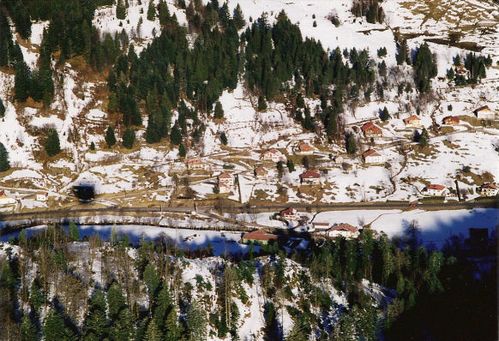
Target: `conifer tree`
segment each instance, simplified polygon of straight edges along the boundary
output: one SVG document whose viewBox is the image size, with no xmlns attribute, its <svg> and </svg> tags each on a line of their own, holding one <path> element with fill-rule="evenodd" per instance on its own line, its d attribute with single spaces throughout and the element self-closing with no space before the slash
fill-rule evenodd
<svg viewBox="0 0 499 341">
<path fill-rule="evenodd" d="M 69 236 L 71 240 L 76 241 L 80 240 L 80 235 L 78 227 L 76 223 L 72 222 L 70 222 L 69 225 Z"/>
<path fill-rule="evenodd" d="M 427 130 L 425 129 L 427 128 L 423 128 L 423 129 L 419 138 L 419 140 L 418 142 L 421 147 L 427 147 L 429 144 L 429 135 Z"/>
<path fill-rule="evenodd" d="M 215 103 L 214 116 L 216 119 L 220 119 L 224 117 L 224 112 L 221 103 L 218 101 Z"/>
<path fill-rule="evenodd" d="M 112 126 L 108 126 L 107 130 L 106 131 L 105 140 L 107 144 L 108 148 L 109 148 L 113 147 L 116 143 L 116 140 L 114 128 Z"/>
<path fill-rule="evenodd" d="M 156 324 L 154 319 L 151 319 L 148 324 L 145 337 L 145 340 L 150 341 L 162 341 L 163 339 L 161 331 L 158 328 Z"/>
<path fill-rule="evenodd" d="M 156 9 L 152 0 L 150 0 L 148 5 L 147 16 L 147 20 L 152 21 L 154 21 L 156 16 Z"/>
<path fill-rule="evenodd" d="M 233 19 L 235 27 L 239 30 L 244 27 L 244 26 L 246 23 L 244 18 L 243 13 L 239 4 L 239 2 L 233 12 Z"/>
<path fill-rule="evenodd" d="M 220 135 L 220 140 L 223 145 L 227 145 L 228 144 L 228 140 L 227 136 L 225 132 L 222 132 Z"/>
<path fill-rule="evenodd" d="M 407 46 L 407 42 L 404 38 L 403 40 L 398 43 L 397 42 L 397 47 L 396 60 L 398 65 L 402 65 L 404 63 L 410 64 L 411 63 L 408 45 Z"/>
<path fill-rule="evenodd" d="M 130 149 L 133 147 L 135 140 L 135 133 L 133 129 L 129 128 L 127 128 L 124 133 L 123 135 L 122 142 L 124 147 Z"/>
<path fill-rule="evenodd" d="M 37 339 L 37 333 L 35 325 L 33 323 L 28 315 L 24 315 L 22 319 L 21 328 L 21 341 L 32 341 Z"/>
<path fill-rule="evenodd" d="M 352 133 L 348 133 L 346 136 L 346 149 L 348 154 L 355 154 L 357 151 L 357 149 L 355 137 Z"/>
<path fill-rule="evenodd" d="M 43 332 L 44 340 L 49 341 L 55 341 L 68 340 L 68 332 L 65 325 L 64 321 L 61 315 L 53 309 L 51 309 L 46 318 L 44 323 Z"/>
<path fill-rule="evenodd" d="M 171 143 L 175 145 L 180 145 L 182 142 L 182 135 L 180 129 L 178 125 L 178 120 L 174 125 L 171 132 L 170 139 Z"/>
<path fill-rule="evenodd" d="M 117 0 L 116 15 L 117 19 L 124 20 L 126 17 L 126 8 L 124 2 L 123 4 L 123 0 Z"/>
<path fill-rule="evenodd" d="M 390 117 L 387 107 L 386 106 L 382 109 L 384 110 L 381 110 L 380 114 L 380 118 L 382 121 L 386 121 L 391 118 Z"/>
<path fill-rule="evenodd" d="M 52 129 L 49 129 L 46 141 L 44 147 L 47 154 L 50 157 L 54 156 L 61 152 L 59 137 L 57 132 L 55 129 L 51 128 Z"/>
<path fill-rule="evenodd" d="M 84 339 L 95 340 L 102 340 L 106 338 L 108 330 L 107 325 L 108 322 L 106 316 L 106 302 L 104 293 L 100 290 L 96 290 L 91 298 L 87 314 L 83 325 L 83 329 Z"/>
<path fill-rule="evenodd" d="M 293 161 L 290 159 L 288 159 L 287 162 L 287 167 L 289 172 L 291 172 L 295 171 L 295 167 Z"/>
<path fill-rule="evenodd" d="M 0 118 L 4 117 L 5 115 L 5 110 L 6 110 L 2 100 L 0 97 Z"/>
<path fill-rule="evenodd" d="M 108 306 L 109 316 L 112 321 L 117 320 L 120 314 L 121 310 L 126 308 L 126 302 L 124 297 L 122 291 L 121 287 L 115 282 L 109 288 L 107 295 Z"/>
<path fill-rule="evenodd" d="M 28 67 L 24 61 L 16 63 L 15 71 L 15 96 L 16 100 L 23 102 L 28 98 L 30 91 L 31 73 Z"/>
<path fill-rule="evenodd" d="M 207 333 L 206 329 L 207 325 L 207 320 L 206 313 L 201 309 L 196 301 L 194 299 L 189 307 L 188 306 L 186 317 L 186 324 L 187 330 L 188 340 L 195 341 L 199 341 L 206 340 Z"/>
<path fill-rule="evenodd" d="M 183 158 L 186 156 L 186 150 L 185 146 L 181 143 L 179 146 L 179 155 L 182 159 Z"/>
<path fill-rule="evenodd" d="M 434 78 L 437 74 L 437 67 L 435 59 L 431 52 L 427 43 L 423 43 L 417 51 L 416 54 L 413 67 L 414 71 L 414 76 L 415 82 L 417 87 L 420 92 L 428 92 L 431 88 L 431 78 Z"/>
<path fill-rule="evenodd" d="M 10 169 L 10 166 L 8 153 L 4 145 L 0 142 L 0 172 L 6 171 L 6 170 Z"/>
<path fill-rule="evenodd" d="M 258 99 L 258 111 L 263 111 L 267 109 L 267 104 L 263 96 L 259 96 Z"/>
</svg>

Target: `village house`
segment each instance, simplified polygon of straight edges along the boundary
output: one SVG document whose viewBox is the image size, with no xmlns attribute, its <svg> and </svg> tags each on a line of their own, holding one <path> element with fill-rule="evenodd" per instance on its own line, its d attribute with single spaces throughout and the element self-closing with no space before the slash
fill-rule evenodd
<svg viewBox="0 0 499 341">
<path fill-rule="evenodd" d="M 254 174 L 255 178 L 260 179 L 266 179 L 268 176 L 268 170 L 262 166 L 259 166 L 254 169 Z"/>
<path fill-rule="evenodd" d="M 423 194 L 430 196 L 444 196 L 448 193 L 448 189 L 444 186 L 439 184 L 429 184 L 422 190 Z"/>
<path fill-rule="evenodd" d="M 262 160 L 267 161 L 271 161 L 276 163 L 280 161 L 285 162 L 286 160 L 286 158 L 284 154 L 278 150 L 274 148 L 271 148 L 263 153 L 262 156 Z"/>
<path fill-rule="evenodd" d="M 381 128 L 380 128 L 372 122 L 371 121 L 362 125 L 361 129 L 363 133 L 366 138 L 371 138 L 380 137 L 382 136 L 382 132 Z"/>
<path fill-rule="evenodd" d="M 494 120 L 496 115 L 496 113 L 492 110 L 488 107 L 490 106 L 484 105 L 486 106 L 483 106 L 474 110 L 473 112 L 477 118 L 477 119 L 484 120 Z"/>
<path fill-rule="evenodd" d="M 300 183 L 302 184 L 315 185 L 320 184 L 320 173 L 316 170 L 310 169 L 300 174 Z"/>
<path fill-rule="evenodd" d="M 369 149 L 363 153 L 362 152 L 362 156 L 364 163 L 369 164 L 382 164 L 386 162 L 385 157 L 378 152 L 374 149 Z"/>
<path fill-rule="evenodd" d="M 333 238 L 341 237 L 348 238 L 354 238 L 358 237 L 359 233 L 359 229 L 356 227 L 346 223 L 339 223 L 341 224 L 337 224 L 333 225 L 330 229 L 328 229 L 326 233 L 328 237 Z"/>
<path fill-rule="evenodd" d="M 262 229 L 260 229 L 247 233 L 245 233 L 241 239 L 242 244 L 243 243 L 256 243 L 260 244 L 265 245 L 272 241 L 277 241 L 278 237 L 277 236 Z"/>
<path fill-rule="evenodd" d="M 497 195 L 499 191 L 498 186 L 494 183 L 485 183 L 480 186 L 479 191 L 481 196 L 490 197 L 497 196 Z"/>
<path fill-rule="evenodd" d="M 12 206 L 16 204 L 16 200 L 7 196 L 4 191 L 0 190 L 0 207 L 7 207 Z"/>
<path fill-rule="evenodd" d="M 447 125 L 456 125 L 460 123 L 460 121 L 459 117 L 455 116 L 447 116 L 443 118 L 442 123 L 442 124 Z"/>
<path fill-rule="evenodd" d="M 206 170 L 208 167 L 208 165 L 203 161 L 199 158 L 191 158 L 186 161 L 187 167 L 190 170 Z"/>
<path fill-rule="evenodd" d="M 218 177 L 218 187 L 219 193 L 227 193 L 231 192 L 234 185 L 234 178 L 231 173 L 226 172 L 222 172 Z"/>
<path fill-rule="evenodd" d="M 279 212 L 279 216 L 283 219 L 287 221 L 296 221 L 300 219 L 300 217 L 296 209 L 289 207 Z"/>
<path fill-rule="evenodd" d="M 409 128 L 421 128 L 422 126 L 421 120 L 419 117 L 419 116 L 413 114 L 407 118 L 404 119 L 405 126 Z"/>
<path fill-rule="evenodd" d="M 298 155 L 311 155 L 314 153 L 315 149 L 313 146 L 303 141 L 299 143 L 298 144 L 295 149 L 295 153 Z"/>
<path fill-rule="evenodd" d="M 467 68 L 463 65 L 456 65 L 454 68 L 455 74 L 461 76 L 467 76 L 469 72 Z"/>
</svg>

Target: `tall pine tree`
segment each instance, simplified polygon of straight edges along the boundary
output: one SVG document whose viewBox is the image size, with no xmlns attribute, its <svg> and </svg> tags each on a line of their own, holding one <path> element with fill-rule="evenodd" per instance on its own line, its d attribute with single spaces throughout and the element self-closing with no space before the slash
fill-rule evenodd
<svg viewBox="0 0 499 341">
<path fill-rule="evenodd" d="M 54 156 L 60 153 L 61 152 L 59 136 L 56 130 L 52 128 L 53 129 L 49 129 L 46 141 L 44 146 L 46 152 L 49 157 Z"/>
<path fill-rule="evenodd" d="M 10 167 L 9 159 L 7 151 L 2 143 L 0 143 L 0 172 L 2 172 L 8 170 Z"/>
</svg>

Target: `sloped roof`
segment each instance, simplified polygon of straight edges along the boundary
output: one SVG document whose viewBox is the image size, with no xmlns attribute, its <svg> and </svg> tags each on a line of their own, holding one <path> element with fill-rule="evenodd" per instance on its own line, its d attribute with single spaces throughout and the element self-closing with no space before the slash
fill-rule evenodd
<svg viewBox="0 0 499 341">
<path fill-rule="evenodd" d="M 350 232 L 354 233 L 358 231 L 358 228 L 349 224 L 345 223 L 341 223 L 339 224 L 333 225 L 329 231 L 343 231 Z"/>
<path fill-rule="evenodd" d="M 381 128 L 380 128 L 372 122 L 370 121 L 362 125 L 361 130 L 364 132 L 374 132 L 380 134 L 381 132 Z"/>
<path fill-rule="evenodd" d="M 248 240 L 254 240 L 265 241 L 276 240 L 279 238 L 275 235 L 273 234 L 260 229 L 261 230 L 257 230 L 247 233 L 243 234 L 243 239 Z"/>
<path fill-rule="evenodd" d="M 438 184 L 430 184 L 425 188 L 435 190 L 442 190 L 446 189 L 446 187 L 442 185 Z"/>
<path fill-rule="evenodd" d="M 363 153 L 362 156 L 365 158 L 369 156 L 381 156 L 380 152 L 379 154 L 375 149 L 369 149 Z"/>
<path fill-rule="evenodd" d="M 300 176 L 301 179 L 316 178 L 320 178 L 320 173 L 316 170 L 314 170 L 310 169 L 312 170 L 308 170 L 302 173 Z"/>
<path fill-rule="evenodd" d="M 280 215 L 282 216 L 291 215 L 295 215 L 297 212 L 297 210 L 291 207 L 289 207 L 285 209 L 281 211 L 280 210 Z"/>
</svg>

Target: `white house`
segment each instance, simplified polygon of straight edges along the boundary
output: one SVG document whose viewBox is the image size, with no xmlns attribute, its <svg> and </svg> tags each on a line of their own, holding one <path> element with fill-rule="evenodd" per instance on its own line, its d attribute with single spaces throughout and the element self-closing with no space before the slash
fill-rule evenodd
<svg viewBox="0 0 499 341">
<path fill-rule="evenodd" d="M 483 106 L 474 110 L 474 113 L 477 118 L 477 119 L 484 120 L 494 120 L 496 115 L 496 113 L 492 110 L 488 107 L 490 106 L 484 105 L 486 106 Z"/>
<path fill-rule="evenodd" d="M 499 190 L 496 184 L 494 183 L 486 183 L 481 186 L 480 187 L 480 192 L 481 196 L 492 197 L 497 195 L 499 191 Z"/>
<path fill-rule="evenodd" d="M 262 160 L 276 162 L 282 161 L 285 162 L 286 160 L 286 158 L 284 154 L 278 150 L 274 148 L 271 148 L 263 153 L 262 156 Z"/>
<path fill-rule="evenodd" d="M 190 170 L 207 170 L 209 167 L 207 163 L 199 158 L 191 158 L 186 161 L 187 168 Z"/>
<path fill-rule="evenodd" d="M 369 164 L 382 164 L 386 162 L 386 161 L 385 157 L 375 150 L 373 149 L 369 149 L 363 153 L 362 156 L 364 163 Z"/>
<path fill-rule="evenodd" d="M 422 190 L 423 194 L 430 196 L 444 196 L 448 193 L 448 189 L 444 186 L 439 184 L 429 184 Z"/>
<path fill-rule="evenodd" d="M 345 223 L 339 223 L 341 224 L 336 224 L 331 227 L 326 233 L 328 237 L 333 238 L 341 237 L 348 238 L 354 238 L 358 237 L 359 233 L 359 232 L 358 228 L 349 224 Z"/>
<path fill-rule="evenodd" d="M 36 200 L 42 202 L 46 202 L 47 200 L 47 196 L 48 198 L 47 194 L 43 193 L 40 193 L 36 194 Z"/>
</svg>

